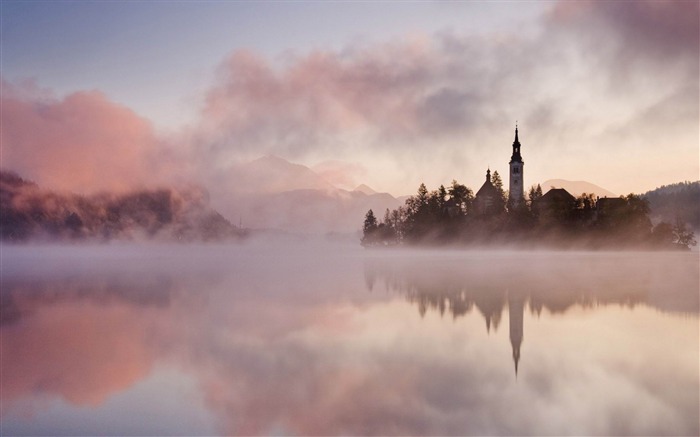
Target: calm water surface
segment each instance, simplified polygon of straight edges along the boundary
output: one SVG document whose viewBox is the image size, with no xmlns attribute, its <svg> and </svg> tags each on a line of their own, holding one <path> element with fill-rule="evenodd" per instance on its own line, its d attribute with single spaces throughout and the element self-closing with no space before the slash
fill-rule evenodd
<svg viewBox="0 0 700 437">
<path fill-rule="evenodd" d="M 2 435 L 254 435 L 375 435 L 699 435 L 699 253 L 592 253 L 479 251 L 369 251 L 344 243 L 296 242 L 279 245 L 258 243 L 241 246 L 201 246 L 2 247 L 2 364 L 1 417 Z"/>
</svg>

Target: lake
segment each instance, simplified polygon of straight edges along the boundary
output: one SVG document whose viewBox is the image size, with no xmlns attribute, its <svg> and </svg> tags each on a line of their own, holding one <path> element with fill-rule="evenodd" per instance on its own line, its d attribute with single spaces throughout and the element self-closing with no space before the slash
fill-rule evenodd
<svg viewBox="0 0 700 437">
<path fill-rule="evenodd" d="M 200 245 L 2 246 L 2 354 L 2 435 L 632 435 L 696 435 L 700 434 L 699 252 L 604 252 L 383 250 L 365 251 L 354 243 L 288 239 L 283 243 L 261 241 L 240 245 Z"/>
</svg>

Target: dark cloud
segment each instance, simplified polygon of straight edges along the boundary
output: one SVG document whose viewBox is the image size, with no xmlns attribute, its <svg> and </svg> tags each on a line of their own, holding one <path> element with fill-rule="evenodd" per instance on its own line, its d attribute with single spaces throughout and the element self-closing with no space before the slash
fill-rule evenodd
<svg viewBox="0 0 700 437">
<path fill-rule="evenodd" d="M 694 79 L 697 83 L 700 54 L 700 3 L 693 1 L 641 1 L 633 2 L 611 1 L 606 2 L 583 1 L 579 2 L 559 2 L 551 10 L 546 20 L 551 30 L 560 34 L 569 34 L 594 61 L 604 61 L 602 73 L 610 74 L 617 79 L 615 85 L 623 85 L 632 77 L 660 72 L 659 80 L 663 80 L 670 72 L 680 70 L 687 75 L 685 79 Z"/>
</svg>

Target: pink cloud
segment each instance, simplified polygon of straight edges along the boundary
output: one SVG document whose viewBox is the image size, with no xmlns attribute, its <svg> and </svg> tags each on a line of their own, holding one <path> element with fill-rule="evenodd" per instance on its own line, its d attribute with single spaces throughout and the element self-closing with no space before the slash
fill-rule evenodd
<svg viewBox="0 0 700 437">
<path fill-rule="evenodd" d="M 90 192 L 102 190 L 122 190 L 157 181 L 163 171 L 157 160 L 162 147 L 155 135 L 149 121 L 139 116 L 129 109 L 112 102 L 104 95 L 98 91 L 76 92 L 59 100 L 26 87 L 16 86 L 3 82 L 2 113 L 2 166 L 15 171 L 39 184 L 50 188 L 80 192 Z"/>
<path fill-rule="evenodd" d="M 389 44 L 340 52 L 316 51 L 303 56 L 290 56 L 281 67 L 249 51 L 236 51 L 220 66 L 218 83 L 208 91 L 203 117 L 209 141 L 214 144 L 236 149 L 286 149 L 287 155 L 301 154 L 313 147 L 330 147 L 335 137 L 347 133 L 357 133 L 372 138 L 385 136 L 409 138 L 425 127 L 420 116 L 434 85 L 436 66 L 441 56 L 431 46 L 419 47 L 413 43 Z"/>
<path fill-rule="evenodd" d="M 362 178 L 367 175 L 367 170 L 360 164 L 340 161 L 336 160 L 328 160 L 314 165 L 311 169 L 325 180 L 337 187 L 352 190 L 362 182 Z"/>
</svg>

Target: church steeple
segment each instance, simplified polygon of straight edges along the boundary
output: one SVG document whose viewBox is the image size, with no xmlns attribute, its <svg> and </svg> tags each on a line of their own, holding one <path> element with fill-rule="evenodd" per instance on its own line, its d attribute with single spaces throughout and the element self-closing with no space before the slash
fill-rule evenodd
<svg viewBox="0 0 700 437">
<path fill-rule="evenodd" d="M 521 154 L 521 145 L 518 136 L 518 126 L 516 121 L 515 136 L 512 146 L 512 155 L 510 161 L 510 173 L 509 196 L 509 208 L 514 207 L 524 202 L 524 182 L 523 177 L 524 163 Z"/>
<path fill-rule="evenodd" d="M 521 163 L 523 162 L 520 150 L 521 145 L 518 138 L 518 129 L 517 124 L 516 122 L 515 133 L 515 138 L 513 143 L 512 148 L 513 149 L 510 163 L 518 162 Z"/>
</svg>

